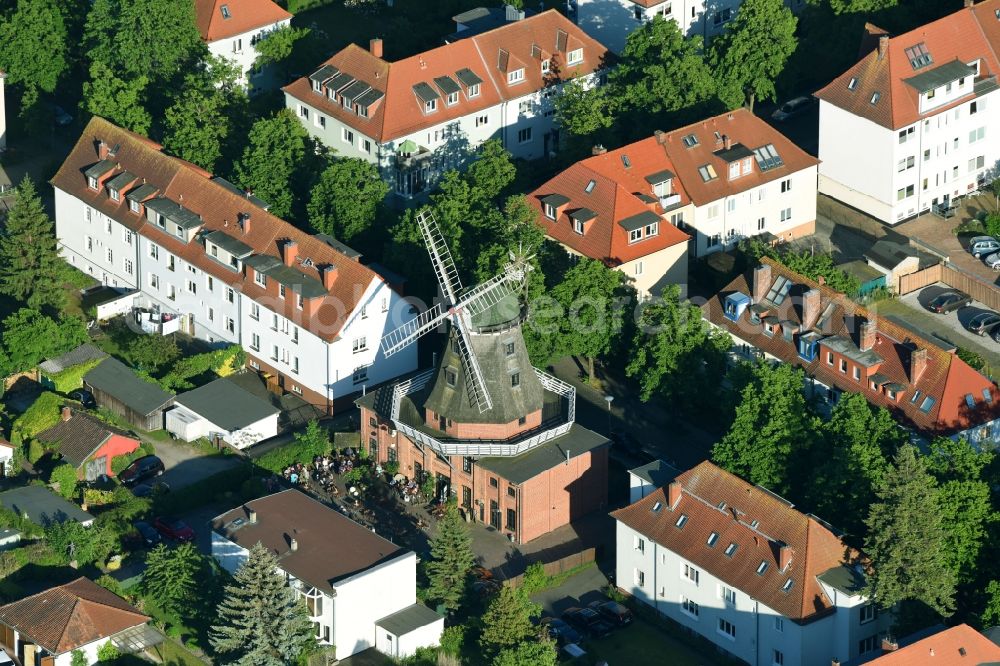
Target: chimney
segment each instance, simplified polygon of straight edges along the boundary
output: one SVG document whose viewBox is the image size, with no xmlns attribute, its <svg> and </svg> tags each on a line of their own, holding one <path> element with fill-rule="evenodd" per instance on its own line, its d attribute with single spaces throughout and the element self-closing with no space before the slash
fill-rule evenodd
<svg viewBox="0 0 1000 666">
<path fill-rule="evenodd" d="M 249 521 L 252 524 L 256 524 L 258 520 L 258 515 L 256 510 L 248 507 L 247 510 Z"/>
<path fill-rule="evenodd" d="M 972 8 L 974 5 L 974 0 L 964 0 L 964 7 L 967 8 Z"/>
<path fill-rule="evenodd" d="M 333 287 L 337 274 L 337 268 L 333 265 L 327 265 L 322 267 L 320 271 L 323 285 L 326 290 L 330 291 Z"/>
<path fill-rule="evenodd" d="M 669 484 L 668 488 L 667 497 L 670 508 L 674 508 L 681 497 L 682 487 L 681 483 L 677 481 L 674 481 Z"/>
<path fill-rule="evenodd" d="M 654 135 L 658 144 L 663 145 L 666 141 L 666 134 L 661 130 L 655 130 Z"/>
<path fill-rule="evenodd" d="M 97 147 L 99 160 L 103 160 L 107 157 L 109 150 L 108 146 L 103 139 L 98 139 Z"/>
<path fill-rule="evenodd" d="M 790 546 L 786 544 L 781 544 L 779 551 L 779 568 L 783 573 L 787 570 L 791 563 L 794 555 L 794 549 Z"/>
<path fill-rule="evenodd" d="M 298 549 L 298 543 L 296 538 L 292 537 L 291 536 L 289 547 L 291 552 L 296 552 Z"/>
<path fill-rule="evenodd" d="M 802 329 L 807 330 L 812 329 L 818 321 L 821 303 L 821 292 L 817 289 L 810 289 L 802 295 Z"/>
<path fill-rule="evenodd" d="M 598 144 L 593 146 L 592 151 L 592 155 L 596 156 L 604 154 L 608 151 L 602 144 Z"/>
<path fill-rule="evenodd" d="M 298 244 L 293 240 L 286 240 L 282 247 L 282 258 L 285 265 L 290 267 L 293 266 L 298 254 Z"/>
<path fill-rule="evenodd" d="M 910 353 L 910 370 L 909 379 L 911 383 L 915 384 L 920 378 L 926 369 L 928 358 L 928 352 L 926 348 L 919 348 Z"/>
<path fill-rule="evenodd" d="M 868 351 L 872 349 L 875 343 L 877 334 L 876 325 L 874 321 L 867 320 L 861 323 L 859 333 L 859 346 L 862 351 Z"/>
<path fill-rule="evenodd" d="M 727 134 L 723 135 L 723 139 L 725 150 L 730 150 L 732 146 L 732 142 L 731 137 Z"/>
<path fill-rule="evenodd" d="M 888 48 L 889 42 L 889 36 L 884 34 L 879 36 L 878 51 L 878 60 L 883 60 L 886 54 Z"/>
<path fill-rule="evenodd" d="M 752 294 L 754 304 L 760 303 L 767 294 L 772 282 L 771 273 L 771 266 L 767 264 L 761 264 L 755 268 L 753 274 Z"/>
<path fill-rule="evenodd" d="M 248 234 L 250 231 L 250 225 L 251 215 L 248 213 L 238 213 L 238 224 L 244 235 Z M 251 192 L 247 191 L 247 195 L 249 196 Z"/>
<path fill-rule="evenodd" d="M 72 409 L 68 406 L 63 406 L 61 410 L 61 420 L 65 422 L 70 420 L 72 416 Z"/>
<path fill-rule="evenodd" d="M 370 52 L 374 57 L 379 58 L 383 58 L 383 40 L 380 38 L 374 38 L 370 40 L 370 44 L 369 48 Z"/>
<path fill-rule="evenodd" d="M 831 662 L 831 666 L 841 666 L 841 663 L 839 659 L 832 659 Z"/>
</svg>

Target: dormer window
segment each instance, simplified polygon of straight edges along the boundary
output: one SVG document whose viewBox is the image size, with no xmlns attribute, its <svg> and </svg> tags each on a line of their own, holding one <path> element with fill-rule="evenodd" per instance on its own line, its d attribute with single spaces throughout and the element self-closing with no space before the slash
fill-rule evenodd
<svg viewBox="0 0 1000 666">
<path fill-rule="evenodd" d="M 748 157 L 742 160 L 742 175 L 746 175 L 752 172 L 753 159 Z"/>
<path fill-rule="evenodd" d="M 567 55 L 567 63 L 570 65 L 574 65 L 583 62 L 583 49 L 581 48 L 569 52 Z"/>
<path fill-rule="evenodd" d="M 507 78 L 508 84 L 512 84 L 520 82 L 524 80 L 525 76 L 523 67 L 515 70 L 508 72 Z"/>
<path fill-rule="evenodd" d="M 430 100 L 425 102 L 425 112 L 428 113 L 436 111 L 436 100 Z"/>
<path fill-rule="evenodd" d="M 672 192 L 671 183 L 670 179 L 653 185 L 653 192 L 657 197 L 662 198 L 670 196 Z"/>
<path fill-rule="evenodd" d="M 734 162 L 729 164 L 729 179 L 737 179 L 740 175 L 740 162 Z"/>
<path fill-rule="evenodd" d="M 109 198 L 114 201 L 120 201 L 120 195 L 118 190 L 109 187 L 108 190 Z"/>
<path fill-rule="evenodd" d="M 931 89 L 926 92 L 926 99 L 929 100 L 934 99 L 936 95 L 936 89 Z"/>
<path fill-rule="evenodd" d="M 448 94 L 446 102 L 448 106 L 453 106 L 459 102 L 459 92 L 454 92 L 449 94 Z"/>
<path fill-rule="evenodd" d="M 857 88 L 858 80 L 856 77 L 852 77 L 848 83 L 848 87 L 847 85 L 848 90 L 853 91 Z"/>
<path fill-rule="evenodd" d="M 322 92 L 322 82 L 318 80 L 313 79 L 312 82 L 312 90 L 315 92 Z"/>
<path fill-rule="evenodd" d="M 254 272 L 254 280 L 257 285 L 266 288 L 267 284 L 267 280 L 266 275 L 259 271 L 255 269 Z"/>
<path fill-rule="evenodd" d="M 344 109 L 349 110 L 353 110 L 353 104 L 352 100 L 345 97 L 343 97 L 342 100 L 342 104 Z"/>
<path fill-rule="evenodd" d="M 544 206 L 545 216 L 552 220 L 556 220 L 556 208 L 552 204 L 546 203 Z"/>
<path fill-rule="evenodd" d="M 369 115 L 367 106 L 357 105 L 356 108 L 358 116 L 365 118 L 368 118 Z"/>
<path fill-rule="evenodd" d="M 573 226 L 574 232 L 578 234 L 583 235 L 585 230 L 584 227 L 584 222 L 581 220 L 573 219 Z"/>
<path fill-rule="evenodd" d="M 634 229 L 629 231 L 629 243 L 637 242 L 642 239 L 642 228 L 638 229 Z"/>
<path fill-rule="evenodd" d="M 644 233 L 646 237 L 656 236 L 658 233 L 658 223 L 654 222 L 645 226 Z"/>
<path fill-rule="evenodd" d="M 131 212 L 135 213 L 139 213 L 140 211 L 140 204 L 136 201 L 130 201 L 129 204 L 129 208 Z"/>
<path fill-rule="evenodd" d="M 468 87 L 467 91 L 467 95 L 470 99 L 476 97 L 480 94 L 480 84 L 477 83 Z"/>
<path fill-rule="evenodd" d="M 99 189 L 99 186 L 97 178 L 89 175 L 88 180 L 88 185 L 90 189 L 97 190 Z"/>
</svg>

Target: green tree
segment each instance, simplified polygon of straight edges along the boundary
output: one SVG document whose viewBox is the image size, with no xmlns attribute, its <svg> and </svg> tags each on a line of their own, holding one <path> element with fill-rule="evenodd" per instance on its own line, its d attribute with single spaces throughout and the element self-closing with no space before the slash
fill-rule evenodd
<svg viewBox="0 0 1000 666">
<path fill-rule="evenodd" d="M 691 390 L 691 383 L 708 368 L 720 368 L 719 358 L 709 363 L 707 356 L 723 356 L 731 346 L 729 335 L 717 336 L 704 320 L 700 308 L 687 301 L 681 301 L 679 286 L 669 284 L 658 298 L 642 306 L 626 372 L 627 376 L 638 379 L 641 399 L 646 402 L 655 394 L 671 397 Z M 715 374 L 710 382 L 717 385 L 722 377 Z"/>
<path fill-rule="evenodd" d="M 751 482 L 768 488 L 780 494 L 787 494 L 792 482 L 795 459 L 815 436 L 818 421 L 808 408 L 803 393 L 803 372 L 789 364 L 772 365 L 761 361 L 752 367 L 752 380 L 743 390 L 734 420 L 728 432 L 713 448 L 712 457 L 717 464 Z"/>
<path fill-rule="evenodd" d="M 52 552 L 65 564 L 75 560 L 81 566 L 97 563 L 103 565 L 119 543 L 117 537 L 112 532 L 97 525 L 86 527 L 74 520 L 67 520 L 60 523 L 53 523 L 45 528 L 45 539 Z"/>
<path fill-rule="evenodd" d="M 949 616 L 953 613 L 956 582 L 955 570 L 949 565 L 947 551 L 949 535 L 941 509 L 940 493 L 935 479 L 927 470 L 926 464 L 912 444 L 901 446 L 896 455 L 892 472 L 886 475 L 876 491 L 877 502 L 871 506 L 867 521 L 868 532 L 865 541 L 865 552 L 872 560 L 865 594 L 877 600 L 881 607 L 888 608 L 902 602 L 920 602 L 940 616 Z"/>
<path fill-rule="evenodd" d="M 212 172 L 222 154 L 224 142 L 228 134 L 230 125 L 225 113 L 227 109 L 224 97 L 217 92 L 206 94 L 196 89 L 187 89 L 173 105 L 166 109 L 164 117 L 165 131 L 163 145 L 170 153 Z"/>
<path fill-rule="evenodd" d="M 628 37 L 617 66 L 609 76 L 612 105 L 631 111 L 640 110 L 646 113 L 654 113 L 679 110 L 708 101 L 715 95 L 716 85 L 711 69 L 705 61 L 701 37 L 684 38 L 676 21 L 657 17 L 633 31 Z"/>
<path fill-rule="evenodd" d="M 376 165 L 358 158 L 346 158 L 333 161 L 323 172 L 312 190 L 307 209 L 310 224 L 317 233 L 326 233 L 347 243 L 369 229 L 374 221 L 378 210 L 389 190 L 388 186 L 380 176 Z"/>
<path fill-rule="evenodd" d="M 305 606 L 296 591 L 286 585 L 284 576 L 277 571 L 278 561 L 272 553 L 259 543 L 251 547 L 248 558 L 235 573 L 233 583 L 226 586 L 223 599 L 217 608 L 217 624 L 211 628 L 209 640 L 212 646 L 224 659 L 224 663 L 240 666 L 284 666 L 294 662 L 315 645 L 314 631 Z"/>
<path fill-rule="evenodd" d="M 558 652 L 555 642 L 544 633 L 540 633 L 538 637 L 528 642 L 523 642 L 515 647 L 502 650 L 493 660 L 492 666 L 555 666 L 558 660 Z"/>
<path fill-rule="evenodd" d="M 121 654 L 117 647 L 110 641 L 103 645 L 98 649 L 97 656 L 100 663 L 105 664 L 115 663 L 121 656 Z"/>
<path fill-rule="evenodd" d="M 89 666 L 89 664 L 85 654 L 80 650 L 73 650 L 71 654 L 71 659 L 70 666 Z"/>
<path fill-rule="evenodd" d="M 68 316 L 56 320 L 30 308 L 23 308 L 7 317 L 0 327 L 3 345 L 7 359 L 7 373 L 21 372 L 33 368 L 42 360 L 64 353 L 88 340 L 86 325 L 77 317 Z"/>
<path fill-rule="evenodd" d="M 116 124 L 139 134 L 147 134 L 152 123 L 152 117 L 146 109 L 146 89 L 150 79 L 141 74 L 122 79 L 102 61 L 95 61 L 90 68 L 90 81 L 83 83 L 83 108 L 91 114 L 103 117 Z"/>
<path fill-rule="evenodd" d="M 985 591 L 987 596 L 987 600 L 986 605 L 980 617 L 980 622 L 982 627 L 992 627 L 1000 625 L 1000 581 L 996 580 L 992 580 L 988 584 Z"/>
<path fill-rule="evenodd" d="M 557 339 L 556 350 L 559 355 L 578 355 L 587 358 L 589 379 L 593 382 L 595 359 L 610 352 L 622 329 L 625 314 L 629 300 L 624 289 L 624 275 L 619 271 L 608 268 L 602 262 L 584 257 L 566 273 L 564 280 L 551 290 L 551 296 L 556 307 L 554 321 L 546 314 L 545 321 L 533 322 L 533 326 L 552 326 Z"/>
<path fill-rule="evenodd" d="M 8 83 L 52 93 L 56 90 L 57 83 L 68 67 L 68 56 L 67 31 L 62 14 L 54 0 L 18 0 L 16 9 L 5 19 L 0 11 L 0 70 L 4 70 L 9 76 Z"/>
<path fill-rule="evenodd" d="M 150 598 L 164 611 L 177 617 L 196 600 L 201 583 L 200 577 L 204 572 L 205 564 L 202 556 L 193 544 L 186 543 L 172 550 L 162 543 L 148 553 L 146 560 L 146 568 L 142 575 L 142 590 Z"/>
<path fill-rule="evenodd" d="M 837 14 L 853 13 L 870 14 L 897 6 L 899 0 L 830 0 L 830 5 Z"/>
<path fill-rule="evenodd" d="M 474 554 L 471 547 L 471 537 L 455 503 L 449 502 L 445 515 L 439 522 L 437 533 L 430 542 L 430 557 L 425 566 L 426 574 L 429 580 L 427 594 L 428 598 L 441 604 L 447 612 L 452 613 L 458 609 L 465 591 L 468 574 L 474 562 Z"/>
<path fill-rule="evenodd" d="M 74 466 L 68 463 L 61 463 L 52 469 L 49 480 L 51 484 L 59 483 L 59 494 L 67 500 L 72 499 L 76 494 L 76 488 L 78 479 L 76 470 Z"/>
<path fill-rule="evenodd" d="M 507 187 L 512 184 L 517 174 L 517 170 L 512 161 L 512 156 L 497 139 L 490 139 L 482 144 L 478 151 L 476 159 L 471 162 L 466 171 L 465 177 L 478 201 L 482 203 L 493 201 L 503 193 Z"/>
<path fill-rule="evenodd" d="M 482 629 L 479 640 L 480 646 L 487 657 L 493 659 L 505 650 L 517 648 L 521 643 L 537 637 L 537 630 L 532 621 L 541 614 L 541 607 L 531 601 L 522 590 L 504 584 L 493 598 L 482 617 Z"/>
<path fill-rule="evenodd" d="M 582 137 L 591 135 L 612 125 L 614 118 L 609 107 L 608 89 L 603 87 L 589 87 L 576 79 L 565 84 L 560 94 L 556 96 L 554 102 L 556 119 L 561 127 L 571 134 Z"/>
<path fill-rule="evenodd" d="M 144 335 L 131 338 L 125 350 L 125 355 L 131 363 L 141 370 L 148 372 L 156 372 L 173 362 L 181 355 L 174 336 Z"/>
<path fill-rule="evenodd" d="M 7 217 L 6 223 L 0 235 L 0 293 L 26 303 L 34 309 L 46 307 L 59 311 L 66 305 L 66 294 L 63 285 L 68 275 L 68 269 L 59 254 L 53 223 L 46 213 L 33 184 L 26 175 L 15 191 L 13 206 Z"/>
<path fill-rule="evenodd" d="M 294 200 L 293 181 L 299 168 L 313 144 L 307 132 L 289 110 L 283 109 L 270 118 L 258 120 L 251 129 L 243 156 L 236 164 L 234 170 L 237 182 L 243 187 L 252 191 L 255 195 L 270 204 L 270 212 L 279 217 L 287 217 L 291 214 Z"/>
<path fill-rule="evenodd" d="M 257 56 L 256 64 L 261 67 L 276 64 L 282 64 L 289 58 L 297 41 L 309 35 L 310 29 L 287 26 L 283 26 L 269 33 L 255 45 Z"/>
<path fill-rule="evenodd" d="M 752 112 L 756 98 L 774 100 L 776 96 L 774 83 L 797 46 L 795 32 L 798 20 L 782 0 L 745 0 L 737 10 L 735 19 L 728 24 L 723 34 L 713 40 L 711 47 L 719 97 L 731 109 L 746 103 Z"/>
<path fill-rule="evenodd" d="M 522 194 L 508 197 L 502 209 L 494 206 L 485 214 L 480 227 L 475 231 L 478 249 L 475 267 L 473 273 L 477 281 L 484 281 L 498 274 L 511 260 L 511 255 L 528 261 L 535 276 L 542 277 L 535 257 L 544 242 L 544 232 L 537 222 L 537 213 Z M 533 275 L 529 272 L 529 283 Z"/>
</svg>

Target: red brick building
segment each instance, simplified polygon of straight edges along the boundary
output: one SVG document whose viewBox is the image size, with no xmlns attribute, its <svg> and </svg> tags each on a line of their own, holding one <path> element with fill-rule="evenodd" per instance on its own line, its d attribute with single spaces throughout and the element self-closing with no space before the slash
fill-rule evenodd
<svg viewBox="0 0 1000 666">
<path fill-rule="evenodd" d="M 492 408 L 484 411 L 471 405 L 460 353 L 451 339 L 437 368 L 421 372 L 395 385 L 387 385 L 360 398 L 363 440 L 374 459 L 381 463 L 398 462 L 400 473 L 415 480 L 436 477 L 438 496 L 451 495 L 477 521 L 498 530 L 520 545 L 607 506 L 608 439 L 575 423 L 575 389 L 531 366 L 520 331 L 521 317 L 512 320 L 498 325 L 475 327 L 471 348 L 483 370 L 486 386 L 493 397 Z"/>
</svg>

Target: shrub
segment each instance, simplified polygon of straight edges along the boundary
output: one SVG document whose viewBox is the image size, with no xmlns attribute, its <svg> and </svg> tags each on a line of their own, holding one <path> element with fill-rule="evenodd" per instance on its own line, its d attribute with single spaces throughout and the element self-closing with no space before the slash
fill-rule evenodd
<svg viewBox="0 0 1000 666">
<path fill-rule="evenodd" d="M 93 581 L 102 587 L 119 596 L 124 598 L 125 592 L 121 584 L 118 580 L 107 574 L 104 574 Z"/>
<path fill-rule="evenodd" d="M 59 483 L 59 494 L 66 499 L 71 499 L 76 495 L 77 475 L 76 469 L 70 463 L 61 463 L 52 469 L 49 480 L 51 484 Z"/>
<path fill-rule="evenodd" d="M 112 662 L 118 659 L 121 655 L 120 651 L 110 642 L 107 642 L 98 649 L 97 654 L 98 661 L 103 663 L 108 662 Z"/>
<path fill-rule="evenodd" d="M 984 226 L 987 234 L 993 236 L 1000 236 L 1000 213 L 989 213 L 985 219 Z"/>
<path fill-rule="evenodd" d="M 27 457 L 28 461 L 33 465 L 37 463 L 46 454 L 46 450 L 38 440 L 32 439 L 28 443 Z"/>
<path fill-rule="evenodd" d="M 102 490 L 94 488 L 85 488 L 83 492 L 83 502 L 89 506 L 101 506 L 115 502 L 115 496 L 114 492 L 106 490 Z"/>
<path fill-rule="evenodd" d="M 979 354 L 973 351 L 959 347 L 956 352 L 957 356 L 975 370 L 982 370 L 986 365 L 985 359 Z"/>
<path fill-rule="evenodd" d="M 71 654 L 71 659 L 70 666 L 89 666 L 88 661 L 84 653 L 80 650 L 73 650 Z"/>
<path fill-rule="evenodd" d="M 547 587 L 549 582 L 549 577 L 544 570 L 544 565 L 540 562 L 534 562 L 527 567 L 523 575 L 522 588 L 526 594 L 530 595 Z"/>
<path fill-rule="evenodd" d="M 118 455 L 113 457 L 111 463 L 112 473 L 117 476 L 135 460 L 142 457 L 153 454 L 153 447 L 143 442 L 136 450 L 130 453 Z"/>
<path fill-rule="evenodd" d="M 23 439 L 33 438 L 43 431 L 57 424 L 59 420 L 64 399 L 54 393 L 47 391 L 40 394 L 33 404 L 19 417 L 13 423 L 12 430 L 17 432 Z"/>
<path fill-rule="evenodd" d="M 399 471 L 399 465 L 398 461 L 389 461 L 384 464 L 383 468 L 386 474 L 387 474 L 391 477 L 396 475 Z"/>
<path fill-rule="evenodd" d="M 330 451 L 329 433 L 324 428 L 320 427 L 317 421 L 311 420 L 307 426 L 306 430 L 297 435 L 294 441 L 266 453 L 255 461 L 257 465 L 274 473 L 280 473 L 290 465 L 299 462 L 310 462 L 315 455 L 324 455 Z"/>
<path fill-rule="evenodd" d="M 463 625 L 456 625 L 447 627 L 443 631 L 440 640 L 440 649 L 445 653 L 456 656 L 460 655 L 466 638 L 467 628 Z"/>
<path fill-rule="evenodd" d="M 48 377 L 53 386 L 55 391 L 65 394 L 83 387 L 83 376 L 101 362 L 104 359 L 97 359 L 73 366 Z"/>
</svg>

